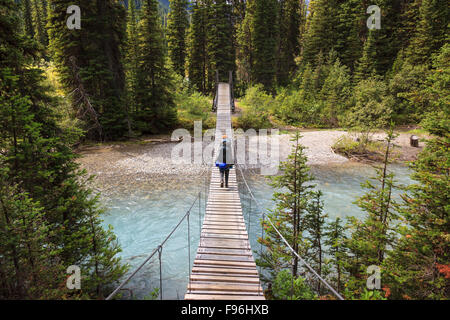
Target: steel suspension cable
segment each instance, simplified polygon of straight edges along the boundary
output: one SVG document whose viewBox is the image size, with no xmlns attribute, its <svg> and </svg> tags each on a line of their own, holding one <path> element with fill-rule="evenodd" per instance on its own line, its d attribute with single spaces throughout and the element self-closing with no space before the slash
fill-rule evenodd
<svg viewBox="0 0 450 320">
<path fill-rule="evenodd" d="M 289 244 L 281 233 L 275 226 L 269 217 L 266 217 L 269 222 L 283 241 L 287 246 L 293 254 L 295 254 L 300 261 L 323 283 L 335 296 L 341 300 L 345 300 L 344 299 L 334 288 L 329 285 L 327 281 L 326 281 L 296 252 L 293 249 Z M 263 208 L 262 207 L 256 199 L 250 189 L 240 166 L 237 166 L 239 169 L 243 178 L 243 180 L 248 190 L 251 197 L 255 202 L 259 209 L 264 212 Z"/>
<path fill-rule="evenodd" d="M 172 230 L 169 234 L 161 243 L 133 272 L 133 273 L 128 276 L 105 300 L 109 300 L 113 298 L 125 284 L 127 284 L 130 279 L 135 276 L 150 259 L 158 252 L 160 252 L 160 247 L 162 251 L 163 246 L 190 213 L 193 207 L 197 201 L 198 200 L 198 196 L 197 196 L 189 209 L 174 228 Z M 160 286 L 162 282 L 162 278 L 160 281 Z M 161 290 L 162 292 L 162 287 Z"/>
</svg>

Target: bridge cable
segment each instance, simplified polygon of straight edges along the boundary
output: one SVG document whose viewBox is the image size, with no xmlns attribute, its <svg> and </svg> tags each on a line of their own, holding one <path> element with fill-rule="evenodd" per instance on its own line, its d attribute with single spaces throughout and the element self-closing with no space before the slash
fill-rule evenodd
<svg viewBox="0 0 450 320">
<path fill-rule="evenodd" d="M 295 254 L 299 259 L 317 278 L 326 286 L 327 286 L 334 295 L 341 300 L 345 300 L 335 289 L 328 284 L 328 282 L 323 279 L 305 260 L 296 252 L 293 249 L 289 244 L 281 233 L 275 226 L 269 217 L 267 215 L 267 219 L 272 226 L 293 254 Z M 241 168 L 237 165 L 240 171 L 243 178 L 243 180 L 248 190 L 251 197 L 255 202 L 259 209 L 264 212 L 263 208 L 262 207 L 256 199 L 253 194 L 250 188 L 249 187 Z"/>
<path fill-rule="evenodd" d="M 199 198 L 198 199 L 198 195 L 193 202 L 189 209 L 174 228 L 172 230 L 169 234 L 147 258 L 124 280 L 121 283 L 105 300 L 110 300 L 122 289 L 124 285 L 128 283 L 131 278 L 135 276 L 150 259 L 158 252 L 159 257 L 160 257 L 163 245 L 164 245 L 178 228 L 184 220 L 187 216 L 188 217 L 193 207 Z M 162 278 L 160 280 L 160 286 L 162 286 Z M 160 268 L 161 266 L 161 260 L 160 262 Z M 160 289 L 162 293 L 162 287 Z M 162 294 L 160 296 L 162 299 Z M 160 274 L 161 276 L 161 271 Z"/>
</svg>

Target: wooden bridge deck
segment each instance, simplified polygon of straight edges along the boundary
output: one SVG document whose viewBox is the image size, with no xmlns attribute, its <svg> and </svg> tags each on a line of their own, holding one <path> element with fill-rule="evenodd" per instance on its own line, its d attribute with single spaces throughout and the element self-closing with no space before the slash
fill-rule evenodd
<svg viewBox="0 0 450 320">
<path fill-rule="evenodd" d="M 244 219 L 239 195 L 235 169 L 230 169 L 229 182 L 229 188 L 220 188 L 220 174 L 218 168 L 212 168 L 211 179 L 205 217 L 203 223 L 199 247 L 194 262 L 185 298 L 189 300 L 265 300 L 252 253 Z M 229 84 L 220 82 L 218 92 L 217 120 L 215 138 L 217 147 L 225 133 L 231 139 L 231 124 Z"/>
</svg>

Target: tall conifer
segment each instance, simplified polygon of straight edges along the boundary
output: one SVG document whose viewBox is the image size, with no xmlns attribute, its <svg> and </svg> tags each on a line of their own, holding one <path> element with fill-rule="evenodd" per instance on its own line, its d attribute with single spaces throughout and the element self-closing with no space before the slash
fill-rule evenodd
<svg viewBox="0 0 450 320">
<path fill-rule="evenodd" d="M 189 26 L 188 14 L 187 10 L 188 2 L 187 0 L 173 0 L 170 5 L 170 11 L 168 15 L 167 35 L 168 41 L 169 56 L 176 72 L 183 77 L 185 76 L 186 45 L 187 30 Z"/>
</svg>

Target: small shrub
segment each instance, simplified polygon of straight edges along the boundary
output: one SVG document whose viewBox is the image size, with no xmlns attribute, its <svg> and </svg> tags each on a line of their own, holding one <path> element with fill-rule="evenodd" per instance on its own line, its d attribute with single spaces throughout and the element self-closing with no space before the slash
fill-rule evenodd
<svg viewBox="0 0 450 320">
<path fill-rule="evenodd" d="M 215 125 L 215 119 L 214 115 L 211 111 L 211 97 L 205 96 L 198 92 L 194 92 L 192 93 L 186 88 L 177 93 L 175 101 L 177 106 L 178 118 L 178 122 L 181 127 L 190 130 L 194 129 L 194 121 L 202 121 L 203 129 L 213 128 Z"/>
<path fill-rule="evenodd" d="M 269 114 L 273 104 L 273 98 L 265 92 L 260 85 L 258 85 L 248 89 L 240 104 L 242 109 L 241 116 L 234 121 L 234 126 L 246 130 L 252 128 L 256 129 L 265 128 L 270 128 L 271 124 L 269 120 Z"/>
<path fill-rule="evenodd" d="M 276 277 L 272 287 L 274 299 L 279 300 L 312 300 L 317 299 L 317 297 L 309 286 L 305 283 L 305 279 L 301 277 L 297 277 L 293 281 L 291 272 L 288 270 L 283 270 L 278 273 Z"/>
</svg>

